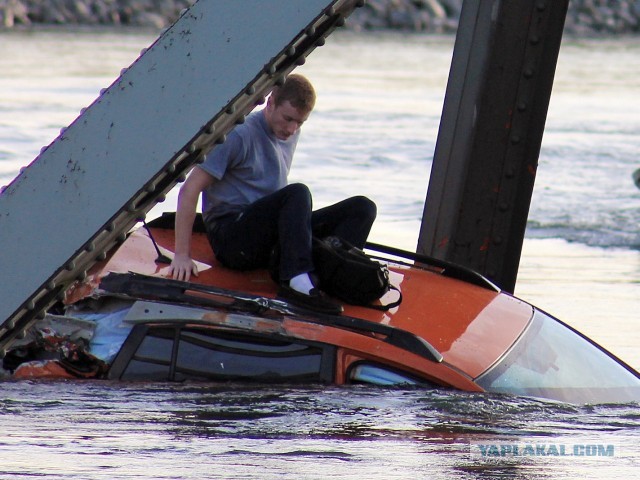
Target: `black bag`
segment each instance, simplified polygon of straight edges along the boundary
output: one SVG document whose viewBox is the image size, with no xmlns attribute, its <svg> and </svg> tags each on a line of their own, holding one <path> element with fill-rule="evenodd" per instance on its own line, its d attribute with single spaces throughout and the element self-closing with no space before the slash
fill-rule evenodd
<svg viewBox="0 0 640 480">
<path fill-rule="evenodd" d="M 398 289 L 389 283 L 389 271 L 385 265 L 372 259 L 360 249 L 335 236 L 331 236 L 321 239 L 314 237 L 312 249 L 315 268 L 315 272 L 319 280 L 319 288 L 326 293 L 350 304 L 364 306 L 385 311 L 400 305 L 402 296 Z M 384 305 L 372 305 L 371 303 L 380 298 L 391 289 L 396 290 L 399 296 L 397 301 Z"/>
</svg>

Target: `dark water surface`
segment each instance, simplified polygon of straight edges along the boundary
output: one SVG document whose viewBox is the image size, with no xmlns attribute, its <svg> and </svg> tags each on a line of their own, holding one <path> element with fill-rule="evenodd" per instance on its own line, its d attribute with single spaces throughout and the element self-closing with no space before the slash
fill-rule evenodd
<svg viewBox="0 0 640 480">
<path fill-rule="evenodd" d="M 140 385 L 91 382 L 31 383 L 5 383 L 0 398 L 0 422 L 4 434 L 0 443 L 1 478 L 176 478 L 440 478 L 444 479 L 489 478 L 633 478 L 638 466 L 640 414 L 636 405 L 577 406 L 528 399 L 439 391 L 403 390 L 362 387 L 289 387 L 230 385 Z M 554 445 L 571 453 L 574 445 L 614 445 L 613 456 L 565 457 L 554 454 L 505 458 L 483 457 L 478 445 Z"/>
</svg>

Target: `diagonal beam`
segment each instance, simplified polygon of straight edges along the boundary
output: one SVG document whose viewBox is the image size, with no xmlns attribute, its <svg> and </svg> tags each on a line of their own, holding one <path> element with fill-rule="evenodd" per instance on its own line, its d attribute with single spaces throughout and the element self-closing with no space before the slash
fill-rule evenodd
<svg viewBox="0 0 640 480">
<path fill-rule="evenodd" d="M 127 231 L 149 211 L 215 145 L 224 141 L 225 134 L 249 112 L 317 46 L 358 6 L 362 5 L 362 0 L 199 0 L 118 78 L 11 183 L 0 194 L 0 286 L 0 353 L 57 299 L 72 282 L 85 276 L 88 268 L 125 237 Z"/>
</svg>

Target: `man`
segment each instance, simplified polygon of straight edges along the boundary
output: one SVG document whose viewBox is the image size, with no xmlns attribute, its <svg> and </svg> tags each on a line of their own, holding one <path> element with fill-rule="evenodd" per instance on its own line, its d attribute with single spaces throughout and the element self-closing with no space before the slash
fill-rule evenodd
<svg viewBox="0 0 640 480">
<path fill-rule="evenodd" d="M 331 206 L 313 212 L 311 194 L 304 184 L 286 184 L 301 127 L 309 116 L 315 104 L 315 92 L 310 82 L 302 75 L 291 74 L 282 86 L 274 88 L 264 109 L 254 112 L 228 135 L 227 140 L 212 151 L 201 165 L 194 168 L 179 191 L 175 228 L 175 255 L 170 269 L 173 279 L 188 281 L 192 274 L 198 276 L 197 268 L 190 255 L 191 236 L 199 195 L 203 192 L 203 214 L 209 240 L 217 259 L 226 267 L 243 270 L 267 267 L 275 251 L 278 255 L 279 296 L 295 304 L 326 313 L 340 313 L 343 307 L 325 296 L 313 284 L 312 236 L 338 235 L 358 247 L 363 247 L 376 216 L 376 205 L 364 196 L 353 197 Z"/>
</svg>

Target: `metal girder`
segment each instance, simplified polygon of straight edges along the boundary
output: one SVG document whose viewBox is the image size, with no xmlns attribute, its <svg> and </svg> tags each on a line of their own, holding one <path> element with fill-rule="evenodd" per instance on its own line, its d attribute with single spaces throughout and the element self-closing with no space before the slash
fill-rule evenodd
<svg viewBox="0 0 640 480">
<path fill-rule="evenodd" d="M 465 0 L 459 24 L 417 249 L 421 253 L 462 265 L 482 273 L 506 291 L 513 292 L 515 285 L 543 133 L 568 4 L 568 0 Z"/>
<path fill-rule="evenodd" d="M 106 90 L 25 169 L 0 194 L 0 246 L 0 354 L 58 299 L 73 281 L 84 278 L 86 271 L 112 247 L 125 239 L 126 233 L 198 162 L 238 123 L 289 73 L 336 28 L 344 24 L 346 18 L 363 0 L 215 0 L 199 0 L 190 8 Z"/>
</svg>

